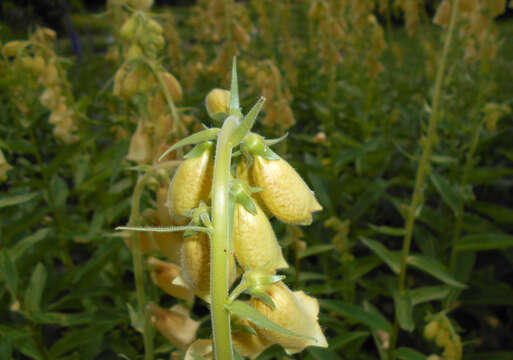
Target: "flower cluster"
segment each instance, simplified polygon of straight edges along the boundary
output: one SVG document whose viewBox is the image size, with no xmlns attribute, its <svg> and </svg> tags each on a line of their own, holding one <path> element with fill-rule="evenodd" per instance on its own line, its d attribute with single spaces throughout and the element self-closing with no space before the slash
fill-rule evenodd
<svg viewBox="0 0 513 360">
<path fill-rule="evenodd" d="M 66 143 L 73 143 L 77 141 L 77 129 L 76 122 L 78 115 L 71 92 L 69 84 L 66 79 L 66 75 L 62 65 L 62 61 L 55 52 L 53 43 L 56 39 L 56 34 L 53 30 L 46 28 L 37 28 L 28 41 L 13 41 L 6 43 L 3 49 L 3 55 L 11 59 L 15 71 L 21 67 L 20 71 L 27 72 L 36 79 L 36 87 L 44 89 L 39 97 L 40 103 L 50 110 L 49 122 L 54 125 L 54 136 Z M 13 94 L 18 98 L 16 102 L 21 112 L 25 114 L 28 110 L 26 105 L 31 99 L 25 99 L 25 88 L 21 87 L 14 89 Z"/>
<path fill-rule="evenodd" d="M 443 314 L 432 316 L 424 331 L 424 337 L 428 340 L 434 341 L 437 346 L 444 348 L 444 351 L 442 357 L 443 360 L 460 360 L 462 357 L 462 346 L 460 337 L 455 331 L 451 321 Z M 441 359 L 433 354 L 433 359 Z"/>
<path fill-rule="evenodd" d="M 292 291 L 282 282 L 283 276 L 275 274 L 278 270 L 289 268 L 269 220 L 272 216 L 287 224 L 309 225 L 312 221 L 312 213 L 322 209 L 315 196 L 291 165 L 272 151 L 267 140 L 250 131 L 239 144 L 241 156 L 234 158 L 231 174 L 230 193 L 232 224 L 232 249 L 226 253 L 229 273 L 228 280 L 231 285 L 242 274 L 240 282 L 230 297 L 233 302 L 243 291 L 251 296 L 247 304 L 271 321 L 285 329 L 285 333 L 257 325 L 246 319 L 233 317 L 234 330 L 232 336 L 234 346 L 241 355 L 254 358 L 270 345 L 277 343 L 282 345 L 289 354 L 296 353 L 311 345 L 327 347 L 327 343 L 317 320 L 319 309 L 317 300 L 300 291 Z M 150 258 L 148 262 L 153 281 L 167 293 L 188 302 L 192 301 L 192 294 L 211 303 L 211 239 L 205 229 L 212 229 L 210 204 L 212 199 L 215 142 L 209 140 L 199 142 L 176 170 L 167 190 L 162 186 L 157 193 L 157 207 L 156 216 L 161 226 L 182 226 L 184 231 L 156 232 L 154 237 L 160 250 L 171 262 Z M 229 113 L 230 91 L 215 89 L 208 94 L 205 102 L 209 115 L 218 120 Z M 168 339 L 181 348 L 192 341 L 180 341 L 171 337 L 160 319 L 177 317 L 171 312 L 152 304 L 151 309 L 155 325 Z M 210 341 L 198 340 L 190 346 L 186 356 L 200 355 L 207 358 L 212 351 Z M 174 332 L 195 332 L 196 328 L 189 318 L 181 325 L 175 322 Z"/>
</svg>

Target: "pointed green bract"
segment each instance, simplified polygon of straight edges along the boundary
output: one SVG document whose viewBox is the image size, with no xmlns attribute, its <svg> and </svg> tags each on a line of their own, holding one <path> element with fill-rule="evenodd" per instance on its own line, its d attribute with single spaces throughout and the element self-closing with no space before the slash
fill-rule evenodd
<svg viewBox="0 0 513 360">
<path fill-rule="evenodd" d="M 162 161 L 163 158 L 171 152 L 183 146 L 196 144 L 207 141 L 214 140 L 217 136 L 220 130 L 219 128 L 210 128 L 198 132 L 183 139 L 179 141 L 166 150 L 159 158 L 158 161 Z"/>
<path fill-rule="evenodd" d="M 229 111 L 230 115 L 235 115 L 240 116 L 241 114 L 240 110 L 240 106 L 238 86 L 237 69 L 236 64 L 236 57 L 233 58 L 232 73 L 231 81 L 230 96 L 230 100 Z"/>
<path fill-rule="evenodd" d="M 244 118 L 230 139 L 230 143 L 234 146 L 238 145 L 249 132 L 253 126 L 260 111 L 265 101 L 265 97 L 261 97 Z"/>
</svg>

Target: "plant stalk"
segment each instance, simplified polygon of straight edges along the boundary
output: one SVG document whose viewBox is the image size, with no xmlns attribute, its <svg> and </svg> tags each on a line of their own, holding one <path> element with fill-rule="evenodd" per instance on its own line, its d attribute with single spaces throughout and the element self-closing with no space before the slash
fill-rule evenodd
<svg viewBox="0 0 513 360">
<path fill-rule="evenodd" d="M 138 313 L 143 315 L 144 320 L 143 337 L 145 352 L 145 360 L 153 360 L 153 347 L 152 330 L 150 322 L 145 310 L 146 298 L 144 286 L 144 277 L 142 260 L 142 256 L 139 239 L 139 235 L 137 232 L 133 232 L 132 239 L 132 254 L 136 291 L 138 303 Z M 144 175 L 139 176 L 131 201 L 131 211 L 128 226 L 137 226 L 140 215 L 139 209 L 140 207 L 140 200 L 145 186 L 152 174 L 152 171 L 147 171 Z"/>
<path fill-rule="evenodd" d="M 211 239 L 211 288 L 212 302 L 211 306 L 213 337 L 215 360 L 232 360 L 233 356 L 229 313 L 225 306 L 228 301 L 229 281 L 229 274 L 228 257 L 232 252 L 230 244 L 229 233 L 229 184 L 232 146 L 230 139 L 240 121 L 234 116 L 229 116 L 225 121 L 220 132 L 217 143 L 213 179 L 212 202 L 212 218 L 213 229 Z"/>
<path fill-rule="evenodd" d="M 414 190 L 406 221 L 401 260 L 401 265 L 398 280 L 398 288 L 400 293 L 404 293 L 407 268 L 407 260 L 409 254 L 417 208 L 420 204 L 423 197 L 423 190 L 425 178 L 431 164 L 429 164 L 436 133 L 437 124 L 439 115 L 439 105 L 442 85 L 445 73 L 448 55 L 452 41 L 455 26 L 458 13 L 458 0 L 454 0 L 452 8 L 450 22 L 445 41 L 442 55 L 436 76 L 432 106 L 429 122 L 427 136 L 427 140 L 417 170 Z M 397 342 L 399 328 L 398 319 L 396 313 L 388 356 L 389 360 L 395 359 L 395 349 Z"/>
</svg>

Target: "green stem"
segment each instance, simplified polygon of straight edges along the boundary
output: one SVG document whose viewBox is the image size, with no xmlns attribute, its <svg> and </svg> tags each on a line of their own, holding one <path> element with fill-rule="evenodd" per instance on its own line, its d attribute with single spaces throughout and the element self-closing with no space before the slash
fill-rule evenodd
<svg viewBox="0 0 513 360">
<path fill-rule="evenodd" d="M 135 279 L 136 292 L 138 303 L 138 312 L 144 316 L 144 323 L 143 336 L 145 352 L 145 360 L 153 360 L 153 347 L 152 330 L 150 322 L 145 310 L 146 298 L 144 286 L 144 277 L 141 251 L 138 233 L 134 232 L 132 238 L 132 255 Z M 142 193 L 146 184 L 152 175 L 152 171 L 147 171 L 144 175 L 140 176 L 135 187 L 131 202 L 131 211 L 128 226 L 134 226 L 138 225 L 140 214 L 139 210 Z"/>
<path fill-rule="evenodd" d="M 229 188 L 230 170 L 232 147 L 230 139 L 240 121 L 234 116 L 229 116 L 225 121 L 221 130 L 217 143 L 213 179 L 212 201 L 213 229 L 211 240 L 211 287 L 212 303 L 211 309 L 215 360 L 231 360 L 233 357 L 229 311 L 224 307 L 228 300 L 229 278 L 228 254 L 232 253 L 229 236 L 230 232 L 229 226 L 230 222 L 228 217 L 229 211 Z"/>
<path fill-rule="evenodd" d="M 398 288 L 401 294 L 405 291 L 405 282 L 407 270 L 407 260 L 410 250 L 416 211 L 423 198 L 423 190 L 425 177 L 429 169 L 429 164 L 433 145 L 436 135 L 436 131 L 439 114 L 439 106 L 441 90 L 445 72 L 446 65 L 457 17 L 458 9 L 458 0 L 454 0 L 453 3 L 450 22 L 445 41 L 441 60 L 436 75 L 432 107 L 429 122 L 426 142 L 423 153 L 418 165 L 414 190 L 406 221 L 401 260 L 401 265 L 398 280 Z M 395 359 L 395 350 L 399 328 L 397 315 L 396 313 L 388 356 L 389 360 Z"/>
</svg>

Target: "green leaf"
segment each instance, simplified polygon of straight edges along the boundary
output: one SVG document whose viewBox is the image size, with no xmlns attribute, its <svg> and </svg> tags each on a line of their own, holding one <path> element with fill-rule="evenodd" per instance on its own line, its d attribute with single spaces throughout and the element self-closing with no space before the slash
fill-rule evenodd
<svg viewBox="0 0 513 360">
<path fill-rule="evenodd" d="M 76 284 L 83 280 L 86 276 L 90 276 L 96 274 L 107 262 L 111 260 L 122 245 L 122 242 L 116 241 L 111 242 L 107 242 L 101 245 L 95 252 L 88 261 L 88 262 L 79 267 L 73 275 L 72 282 L 74 284 Z"/>
<path fill-rule="evenodd" d="M 332 349 L 326 348 L 312 347 L 308 347 L 308 351 L 312 358 L 316 360 L 340 360 L 340 358 L 338 354 L 334 351 Z"/>
<path fill-rule="evenodd" d="M 54 204 L 56 207 L 61 209 L 65 206 L 69 191 L 67 183 L 58 175 L 54 175 L 51 180 L 50 185 L 50 189 Z"/>
<path fill-rule="evenodd" d="M 27 194 L 5 197 L 0 198 L 0 208 L 20 204 L 31 200 L 41 194 L 40 192 L 35 192 Z"/>
<path fill-rule="evenodd" d="M 474 201 L 471 205 L 472 208 L 478 211 L 492 219 L 496 222 L 504 224 L 513 224 L 513 209 L 508 208 L 491 203 L 486 202 Z"/>
<path fill-rule="evenodd" d="M 359 238 L 361 242 L 365 245 L 386 263 L 390 267 L 392 271 L 398 274 L 400 270 L 400 257 L 398 252 L 394 252 L 389 250 L 383 245 L 380 242 L 361 236 Z"/>
<path fill-rule="evenodd" d="M 337 350 L 344 347 L 345 345 L 350 343 L 359 339 L 368 337 L 371 333 L 368 331 L 348 331 L 346 334 L 335 337 L 330 339 L 329 344 L 330 348 L 334 350 Z"/>
<path fill-rule="evenodd" d="M 208 141 L 207 142 L 203 142 L 195 146 L 191 151 L 187 153 L 184 157 L 186 159 L 194 158 L 202 156 L 206 151 L 210 151 L 210 149 L 212 149 L 214 145 L 212 142 Z"/>
<path fill-rule="evenodd" d="M 410 255 L 407 260 L 408 264 L 416 268 L 429 274 L 447 284 L 452 286 L 462 288 L 466 288 L 466 285 L 454 279 L 449 273 L 446 267 L 441 263 L 435 259 L 431 257 L 420 255 Z"/>
<path fill-rule="evenodd" d="M 507 168 L 495 168 L 481 167 L 478 167 L 470 169 L 469 174 L 468 180 L 470 184 L 477 185 L 493 183 L 497 179 L 508 176 L 513 174 L 513 169 Z"/>
<path fill-rule="evenodd" d="M 14 263 L 12 260 L 11 256 L 7 249 L 0 250 L 0 271 L 7 286 L 11 294 L 13 299 L 16 299 L 17 295 L 18 287 L 18 273 Z"/>
<path fill-rule="evenodd" d="M 465 360 L 484 360 L 482 359 L 491 360 L 509 360 L 513 359 L 513 351 L 493 351 L 491 352 L 478 352 L 473 354 L 465 355 Z"/>
<path fill-rule="evenodd" d="M 409 296 L 411 300 L 412 305 L 414 306 L 419 304 L 436 300 L 442 300 L 446 298 L 450 293 L 452 289 L 450 286 L 426 286 L 417 288 L 409 291 Z"/>
<path fill-rule="evenodd" d="M 397 236 L 401 237 L 404 236 L 405 232 L 404 228 L 400 228 L 385 226 L 378 226 L 371 224 L 370 223 L 370 228 L 379 233 L 392 236 Z"/>
<path fill-rule="evenodd" d="M 131 326 L 140 333 L 144 333 L 144 315 L 135 310 L 134 309 L 129 303 L 125 304 L 127 305 Z"/>
<path fill-rule="evenodd" d="M 181 140 L 174 144 L 169 148 L 159 157 L 158 162 L 162 161 L 169 153 L 175 150 L 184 146 L 189 145 L 196 144 L 216 139 L 217 136 L 220 130 L 219 128 L 210 128 L 198 132 L 187 137 Z"/>
<path fill-rule="evenodd" d="M 50 229 L 48 228 L 43 228 L 38 230 L 33 234 L 22 239 L 13 246 L 10 250 L 11 258 L 15 263 L 26 251 L 34 246 L 42 240 L 46 238 L 49 233 Z"/>
<path fill-rule="evenodd" d="M 460 200 L 461 195 L 452 187 L 448 180 L 443 177 L 439 175 L 434 171 L 431 170 L 430 179 L 435 188 L 441 196 L 443 200 L 452 210 L 457 217 L 459 214 L 459 208 L 458 204 Z"/>
<path fill-rule="evenodd" d="M 395 354 L 397 359 L 404 360 L 423 360 L 427 359 L 425 355 L 413 349 L 405 347 L 402 347 L 397 349 Z"/>
<path fill-rule="evenodd" d="M 381 179 L 377 179 L 374 184 L 374 185 L 369 187 L 359 198 L 356 204 L 349 209 L 346 215 L 347 218 L 351 220 L 351 222 L 355 222 L 360 216 L 364 214 L 367 209 L 373 204 L 377 202 L 383 195 L 387 188 L 387 184 Z"/>
<path fill-rule="evenodd" d="M 459 251 L 475 251 L 492 250 L 503 249 L 513 247 L 513 236 L 499 233 L 485 233 L 481 234 L 466 235 L 462 238 L 456 243 L 455 248 Z"/>
<path fill-rule="evenodd" d="M 237 300 L 230 304 L 226 304 L 225 306 L 229 311 L 238 316 L 251 322 L 257 326 L 263 328 L 280 333 L 286 335 L 295 337 L 299 337 L 305 339 L 315 340 L 314 338 L 296 333 L 280 326 L 267 318 L 259 312 L 249 305 L 241 301 Z"/>
<path fill-rule="evenodd" d="M 415 329 L 415 326 L 413 318 L 413 308 L 411 299 L 408 293 L 406 292 L 402 294 L 396 291 L 393 297 L 394 298 L 395 312 L 401 329 L 411 332 Z"/>
<path fill-rule="evenodd" d="M 47 274 L 45 266 L 41 262 L 36 265 L 34 272 L 33 272 L 27 289 L 26 290 L 24 299 L 26 308 L 33 311 L 40 310 L 41 304 L 42 295 L 46 284 Z"/>
<path fill-rule="evenodd" d="M 305 258 L 309 256 L 316 255 L 335 249 L 335 246 L 331 244 L 323 244 L 321 245 L 316 245 L 307 247 L 306 249 L 299 254 L 299 259 L 301 259 Z"/>
<path fill-rule="evenodd" d="M 257 102 L 250 110 L 239 125 L 230 138 L 229 141 L 232 147 L 237 146 L 249 132 L 253 126 L 260 111 L 265 101 L 265 98 L 261 97 Z"/>
<path fill-rule="evenodd" d="M 233 57 L 232 70 L 231 82 L 230 93 L 230 100 L 229 109 L 230 115 L 240 115 L 240 106 L 239 95 L 238 84 L 237 71 L 236 56 Z"/>
<path fill-rule="evenodd" d="M 388 320 L 381 315 L 381 314 L 365 310 L 357 305 L 337 300 L 321 300 L 319 300 L 321 307 L 338 314 L 364 324 L 372 328 L 383 330 L 389 333 L 392 333 L 392 326 Z"/>
</svg>

